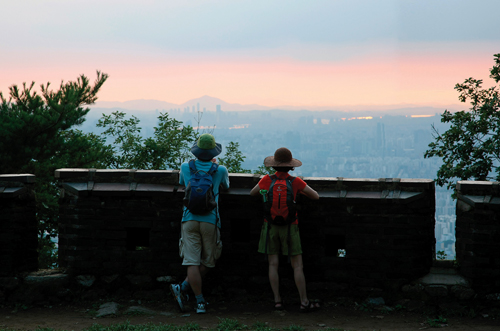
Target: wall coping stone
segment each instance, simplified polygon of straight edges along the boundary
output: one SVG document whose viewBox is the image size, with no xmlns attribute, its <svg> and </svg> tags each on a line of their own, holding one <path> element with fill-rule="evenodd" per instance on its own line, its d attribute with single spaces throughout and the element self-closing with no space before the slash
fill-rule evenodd
<svg viewBox="0 0 500 331">
<path fill-rule="evenodd" d="M 181 191 L 185 189 L 178 184 L 179 170 L 133 170 L 123 169 L 119 170 L 111 169 L 71 169 L 67 168 L 55 170 L 55 177 L 59 179 L 60 185 L 70 193 L 80 196 L 87 196 L 91 190 L 94 195 L 111 195 L 118 192 L 124 196 L 135 195 L 154 195 Z M 404 201 L 410 202 L 418 198 L 420 194 L 434 189 L 434 181 L 430 179 L 413 179 L 385 178 L 371 179 L 367 178 L 317 177 L 305 177 L 304 180 L 319 193 L 320 197 L 327 198 L 344 198 L 352 201 L 370 199 L 376 200 L 380 199 Z M 221 190 L 221 194 L 238 195 L 248 195 L 250 191 L 258 182 L 262 176 L 257 174 L 234 174 L 229 174 L 231 186 L 228 191 Z"/>
<path fill-rule="evenodd" d="M 0 187 L 0 198 L 13 198 L 17 196 L 21 195 L 28 191 L 26 187 Z"/>
<path fill-rule="evenodd" d="M 488 181 L 457 181 L 456 188 L 458 192 L 464 195 L 483 195 L 487 192 L 489 192 L 496 196 L 500 196 L 500 182 Z"/>
<path fill-rule="evenodd" d="M 32 185 L 35 181 L 35 175 L 29 174 L 2 174 L 0 177 L 0 199 L 7 198 L 13 198 L 23 194 L 28 191 L 26 185 Z"/>
<path fill-rule="evenodd" d="M 482 181 L 459 181 L 456 186 L 458 195 L 457 193 L 458 200 L 463 201 L 473 207 L 481 205 L 500 205 L 500 182 Z"/>
<path fill-rule="evenodd" d="M 0 174 L 0 183 L 5 182 L 11 182 L 30 183 L 34 183 L 35 181 L 35 175 L 31 174 Z"/>
</svg>

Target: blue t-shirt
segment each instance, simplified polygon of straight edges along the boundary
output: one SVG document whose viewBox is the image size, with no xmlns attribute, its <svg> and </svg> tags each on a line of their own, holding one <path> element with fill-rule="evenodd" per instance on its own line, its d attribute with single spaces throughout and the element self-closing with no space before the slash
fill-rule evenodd
<svg viewBox="0 0 500 331">
<path fill-rule="evenodd" d="M 221 186 L 226 189 L 229 188 L 229 181 L 228 172 L 225 166 L 219 165 L 217 171 L 213 176 L 213 189 L 215 197 L 217 203 L 219 199 L 219 187 Z M 183 210 L 183 215 L 182 222 L 193 220 L 202 222 L 206 222 L 216 224 L 216 217 L 218 214 L 218 204 L 216 209 L 212 210 L 209 214 L 203 215 L 198 215 L 192 214 L 185 206 Z M 191 177 L 189 163 L 183 163 L 180 170 L 179 183 L 181 185 L 186 186 L 189 181 Z M 212 164 L 212 161 L 206 161 L 196 160 L 195 163 L 196 169 L 208 172 Z M 220 228 L 220 221 L 218 225 Z"/>
</svg>

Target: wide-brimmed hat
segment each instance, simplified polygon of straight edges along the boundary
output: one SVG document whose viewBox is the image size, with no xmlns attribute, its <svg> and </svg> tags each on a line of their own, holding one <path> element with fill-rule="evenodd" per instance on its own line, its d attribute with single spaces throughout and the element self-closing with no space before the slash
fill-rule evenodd
<svg viewBox="0 0 500 331">
<path fill-rule="evenodd" d="M 276 149 L 274 156 L 269 156 L 265 158 L 264 163 L 265 167 L 298 167 L 302 165 L 301 161 L 293 158 L 290 150 L 284 147 Z"/>
<path fill-rule="evenodd" d="M 216 143 L 213 135 L 206 133 L 200 136 L 191 148 L 191 153 L 201 160 L 210 160 L 221 153 L 222 148 L 220 143 Z"/>
</svg>

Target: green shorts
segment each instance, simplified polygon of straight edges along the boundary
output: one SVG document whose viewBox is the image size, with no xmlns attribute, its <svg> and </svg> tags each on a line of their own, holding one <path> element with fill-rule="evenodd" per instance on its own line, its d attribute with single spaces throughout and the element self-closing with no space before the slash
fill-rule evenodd
<svg viewBox="0 0 500 331">
<path fill-rule="evenodd" d="M 292 256 L 302 254 L 301 244 L 298 226 L 295 224 L 290 226 L 286 225 L 281 226 L 275 225 L 270 225 L 269 234 L 269 238 L 267 233 L 268 223 L 264 222 L 261 232 L 258 250 L 258 252 L 266 254 L 266 238 L 267 240 L 267 254 L 272 255 L 280 254 L 280 250 L 283 255 L 288 255 L 288 231 L 290 227 L 290 255 Z"/>
</svg>

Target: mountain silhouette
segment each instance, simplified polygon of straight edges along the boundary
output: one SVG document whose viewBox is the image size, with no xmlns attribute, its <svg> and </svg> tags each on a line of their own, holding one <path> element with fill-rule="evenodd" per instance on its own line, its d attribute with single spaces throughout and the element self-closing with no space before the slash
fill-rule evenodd
<svg viewBox="0 0 500 331">
<path fill-rule="evenodd" d="M 232 104 L 220 99 L 206 95 L 201 97 L 189 100 L 181 104 L 176 104 L 158 100 L 144 99 L 132 100 L 123 102 L 113 101 L 97 101 L 94 107 L 103 108 L 118 108 L 128 110 L 159 110 L 180 109 L 182 110 L 187 107 L 191 108 L 194 106 L 196 111 L 198 103 L 202 112 L 204 107 L 208 111 L 215 111 L 217 105 L 220 105 L 223 111 L 238 111 L 261 110 L 269 110 L 274 108 L 254 104 L 248 105 L 236 104 Z"/>
</svg>

